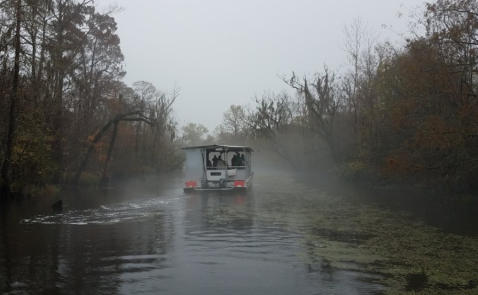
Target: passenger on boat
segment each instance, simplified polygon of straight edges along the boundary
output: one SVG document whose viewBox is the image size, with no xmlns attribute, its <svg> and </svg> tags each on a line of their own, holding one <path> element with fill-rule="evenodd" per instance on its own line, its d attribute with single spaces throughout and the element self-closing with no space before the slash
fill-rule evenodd
<svg viewBox="0 0 478 295">
<path fill-rule="evenodd" d="M 243 153 L 240 158 L 241 166 L 246 166 L 247 164 L 247 160 L 246 162 L 245 156 Z"/>
<path fill-rule="evenodd" d="M 238 166 L 243 166 L 244 164 L 242 160 L 241 159 L 241 154 L 239 153 L 237 153 L 237 157 L 236 161 Z"/>
<path fill-rule="evenodd" d="M 231 160 L 231 166 L 238 166 L 237 163 L 237 159 L 238 159 L 237 155 L 234 155 Z"/>
<path fill-rule="evenodd" d="M 218 162 L 218 159 L 215 154 L 212 160 L 213 164 L 213 167 L 216 167 Z"/>
<path fill-rule="evenodd" d="M 227 167 L 226 166 L 226 164 L 222 159 L 220 155 L 217 160 L 217 162 L 216 167 L 223 168 Z"/>
</svg>

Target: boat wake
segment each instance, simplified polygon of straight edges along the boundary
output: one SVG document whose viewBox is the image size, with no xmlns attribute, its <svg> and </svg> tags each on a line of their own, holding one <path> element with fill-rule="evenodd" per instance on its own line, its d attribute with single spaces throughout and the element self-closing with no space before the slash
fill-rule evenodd
<svg viewBox="0 0 478 295">
<path fill-rule="evenodd" d="M 159 215 L 161 215 L 167 205 L 173 202 L 176 202 L 182 198 L 177 197 L 165 199 L 159 199 L 157 198 L 134 202 L 126 202 L 114 204 L 102 205 L 100 207 L 96 208 L 81 210 L 65 210 L 62 212 L 46 215 L 38 215 L 28 219 L 24 219 L 19 222 L 22 224 L 46 224 L 53 225 L 57 224 L 68 225 L 77 225 L 100 224 L 104 225 L 130 221 L 137 221 L 141 219 L 145 219 Z"/>
</svg>

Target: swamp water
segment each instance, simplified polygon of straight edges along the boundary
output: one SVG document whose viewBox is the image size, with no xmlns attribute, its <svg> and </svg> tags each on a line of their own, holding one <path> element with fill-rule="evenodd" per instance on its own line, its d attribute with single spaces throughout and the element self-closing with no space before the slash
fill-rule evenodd
<svg viewBox="0 0 478 295">
<path fill-rule="evenodd" d="M 0 294 L 403 294 L 478 294 L 478 229 L 469 223 L 475 221 L 476 202 L 470 202 L 470 217 L 450 216 L 437 217 L 431 209 L 431 218 L 405 207 L 389 206 L 398 199 L 375 198 L 366 192 L 332 192 L 297 182 L 292 176 L 256 173 L 253 190 L 247 195 L 237 194 L 222 195 L 215 193 L 186 195 L 182 191 L 183 180 L 181 175 L 158 176 L 132 182 L 105 193 L 90 191 L 62 194 L 64 209 L 58 213 L 51 210 L 52 198 L 35 198 L 3 207 L 0 217 Z M 462 222 L 466 232 L 453 231 L 445 226 L 458 220 Z"/>
</svg>

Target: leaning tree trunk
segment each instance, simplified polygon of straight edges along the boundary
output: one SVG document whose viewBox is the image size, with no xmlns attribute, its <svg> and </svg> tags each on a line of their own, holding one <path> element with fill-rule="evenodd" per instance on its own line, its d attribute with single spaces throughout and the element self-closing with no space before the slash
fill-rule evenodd
<svg viewBox="0 0 478 295">
<path fill-rule="evenodd" d="M 109 169 L 109 163 L 112 156 L 112 154 L 117 136 L 118 128 L 119 121 L 115 121 L 114 126 L 113 132 L 108 152 L 103 171 L 102 177 L 100 181 L 100 186 L 102 187 L 106 187 L 109 183 L 108 171 Z"/>
<path fill-rule="evenodd" d="M 81 162 L 79 167 L 77 171 L 73 177 L 70 182 L 73 185 L 77 185 L 82 173 L 86 167 L 89 159 L 94 150 L 95 144 L 99 142 L 104 134 L 113 124 L 117 125 L 121 121 L 140 121 L 145 122 L 151 125 L 153 124 L 143 116 L 141 115 L 141 111 L 137 111 L 124 114 L 120 114 L 106 123 L 100 131 L 96 135 L 93 140 L 90 144 L 86 152 L 85 156 Z M 140 115 L 140 117 L 134 118 L 127 118 L 134 115 Z"/>
</svg>

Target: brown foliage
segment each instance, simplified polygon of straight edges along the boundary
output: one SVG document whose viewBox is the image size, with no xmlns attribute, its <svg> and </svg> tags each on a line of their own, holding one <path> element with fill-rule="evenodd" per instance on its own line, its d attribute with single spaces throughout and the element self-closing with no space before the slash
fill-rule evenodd
<svg viewBox="0 0 478 295">
<path fill-rule="evenodd" d="M 313 152 L 333 156 L 336 166 L 346 175 L 365 173 L 381 176 L 396 176 L 413 181 L 446 184 L 463 188 L 478 187 L 478 81 L 476 74 L 478 67 L 476 56 L 478 41 L 478 2 L 470 0 L 451 1 L 439 0 L 428 4 L 419 23 L 424 24 L 425 34 L 409 39 L 404 47 L 397 49 L 385 44 L 375 46 L 370 42 L 365 44 L 363 52 L 359 50 L 363 35 L 358 30 L 354 36 L 361 37 L 349 43 L 352 71 L 344 75 L 334 82 L 330 73 L 316 74 L 315 79 L 298 80 L 294 73 L 291 79 L 284 79 L 298 94 L 297 111 L 290 116 L 289 123 L 281 125 L 275 124 L 279 105 L 265 101 L 258 101 L 253 122 L 263 123 L 252 125 L 270 144 L 284 148 L 287 144 L 276 140 L 288 133 L 284 128 L 302 130 L 301 140 L 311 146 L 328 145 L 328 151 L 318 148 Z M 309 132 L 314 132 L 318 137 L 312 138 Z"/>
</svg>

